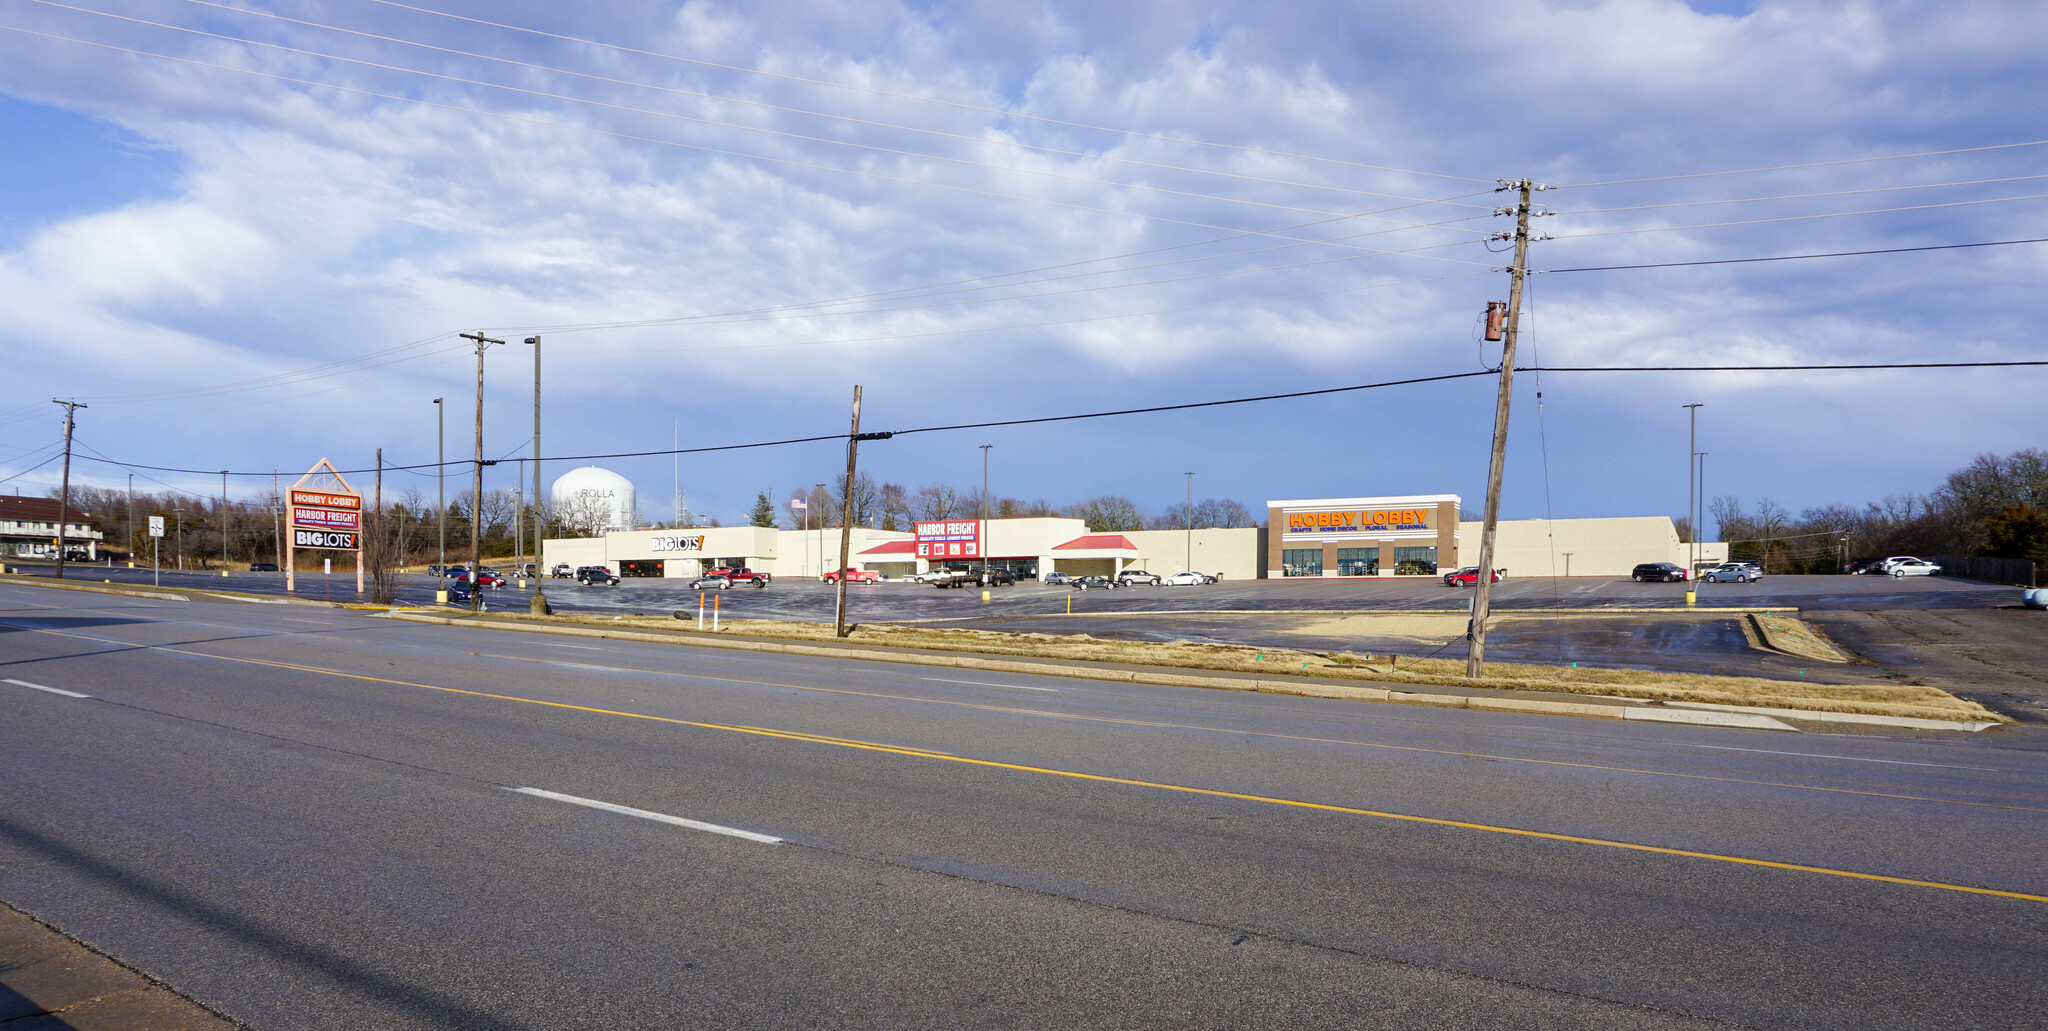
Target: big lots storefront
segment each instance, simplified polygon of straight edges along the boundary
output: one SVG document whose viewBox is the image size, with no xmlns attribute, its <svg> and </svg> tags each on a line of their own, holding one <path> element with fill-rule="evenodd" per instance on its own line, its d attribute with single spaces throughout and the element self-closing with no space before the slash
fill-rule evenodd
<svg viewBox="0 0 2048 1031">
<path fill-rule="evenodd" d="M 1266 577 L 1434 576 L 1441 569 L 1458 568 L 1459 499 L 1458 495 L 1429 495 L 1268 501 Z"/>
<path fill-rule="evenodd" d="M 916 523 L 910 539 L 886 542 L 855 552 L 856 564 L 894 577 L 943 568 L 980 569 L 984 563 L 1023 579 L 1053 572 L 1114 577 L 1125 570 L 1139 568 L 1162 575 L 1190 568 L 1246 579 L 1256 578 L 1256 528 L 1183 531 L 1129 531 L 1118 533 L 1091 533 L 1082 519 L 1045 517 L 1039 518 L 934 520 Z"/>
</svg>

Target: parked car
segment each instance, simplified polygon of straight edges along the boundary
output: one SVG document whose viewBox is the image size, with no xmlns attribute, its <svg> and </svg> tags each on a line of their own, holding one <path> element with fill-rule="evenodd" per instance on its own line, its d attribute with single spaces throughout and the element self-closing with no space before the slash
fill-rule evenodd
<svg viewBox="0 0 2048 1031">
<path fill-rule="evenodd" d="M 1101 575 L 1089 575 L 1069 579 L 1069 584 L 1076 590 L 1098 589 L 1112 589 L 1125 585 Z"/>
<path fill-rule="evenodd" d="M 707 575 L 691 580 L 688 585 L 689 589 L 696 590 L 724 590 L 733 586 L 733 582 L 725 576 L 713 575 Z"/>
<path fill-rule="evenodd" d="M 1746 583 L 1761 579 L 1763 574 L 1759 570 L 1751 568 L 1751 564 L 1739 562 L 1730 562 L 1717 566 L 1703 575 L 1701 579 L 1708 582 L 1737 582 Z"/>
<path fill-rule="evenodd" d="M 995 568 L 991 568 L 984 573 L 980 572 L 975 573 L 981 586 L 1013 586 L 1016 582 L 1015 576 L 1006 570 Z"/>
<path fill-rule="evenodd" d="M 462 577 L 466 577 L 470 571 L 466 565 L 457 564 L 443 567 L 442 571 L 442 575 L 449 578 Z"/>
<path fill-rule="evenodd" d="M 571 578 L 574 574 L 574 567 L 567 563 L 557 563 L 552 569 L 550 575 L 554 578 Z"/>
<path fill-rule="evenodd" d="M 271 562 L 254 562 L 250 564 L 249 571 L 254 572 L 275 572 L 279 571 L 279 566 Z"/>
<path fill-rule="evenodd" d="M 1153 586 L 1160 586 L 1161 578 L 1144 570 L 1134 569 L 1124 571 L 1118 575 L 1117 579 L 1119 583 L 1125 586 L 1130 586 L 1138 584 L 1145 584 Z"/>
<path fill-rule="evenodd" d="M 738 584 L 746 584 L 756 588 L 763 588 L 771 581 L 771 574 L 755 571 L 745 566 L 715 568 L 706 571 L 705 576 L 722 576 Z"/>
<path fill-rule="evenodd" d="M 1906 562 L 1915 562 L 1924 561 L 1912 556 L 1892 556 L 1883 559 L 1873 567 L 1873 572 L 1890 574 L 1896 565 Z"/>
<path fill-rule="evenodd" d="M 835 583 L 843 576 L 848 583 L 879 583 L 883 577 L 876 571 L 847 568 L 849 569 L 827 572 L 823 578 L 824 582 Z"/>
<path fill-rule="evenodd" d="M 1473 566 L 1460 569 L 1447 576 L 1445 580 L 1446 585 L 1458 587 L 1476 586 L 1479 578 L 1479 567 Z M 1498 582 L 1505 573 L 1505 569 L 1494 569 L 1488 582 Z"/>
<path fill-rule="evenodd" d="M 606 566 L 585 566 L 577 568 L 575 578 L 580 583 L 586 586 L 601 585 L 617 585 L 621 579 Z"/>
<path fill-rule="evenodd" d="M 1853 558 L 1846 566 L 1844 572 L 1851 575 L 1863 575 L 1876 572 L 1875 568 L 1881 560 L 1874 557 Z"/>
<path fill-rule="evenodd" d="M 446 586 L 446 590 L 450 603 L 467 606 L 470 602 L 473 589 L 466 579 L 450 581 Z M 477 607 L 481 610 L 487 610 L 488 604 L 479 597 Z"/>
<path fill-rule="evenodd" d="M 1214 581 L 1207 575 L 1199 572 L 1187 571 L 1169 575 L 1159 581 L 1162 586 L 1188 586 L 1205 585 Z"/>
<path fill-rule="evenodd" d="M 1672 562 L 1651 562 L 1637 565 L 1632 572 L 1632 579 L 1638 582 L 1661 582 L 1684 581 L 1689 578 L 1689 573 L 1682 567 Z"/>
<path fill-rule="evenodd" d="M 477 579 L 483 587 L 498 589 L 504 588 L 507 582 L 503 576 L 488 569 L 484 569 L 479 574 Z M 464 583 L 469 578 L 464 577 Z"/>
<path fill-rule="evenodd" d="M 1909 557 L 1890 562 L 1889 574 L 1894 577 L 1938 575 L 1941 571 L 1941 566 L 1916 558 Z"/>
<path fill-rule="evenodd" d="M 1072 583 L 1075 578 L 1069 574 L 1058 571 L 1054 571 L 1041 576 L 1041 582 L 1050 585 L 1067 585 Z"/>
</svg>

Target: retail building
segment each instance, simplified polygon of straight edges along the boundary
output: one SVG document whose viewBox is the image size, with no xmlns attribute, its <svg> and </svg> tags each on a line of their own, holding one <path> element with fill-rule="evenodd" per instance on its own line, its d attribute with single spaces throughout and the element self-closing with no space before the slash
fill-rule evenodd
<svg viewBox="0 0 2048 1031">
<path fill-rule="evenodd" d="M 61 505 L 57 499 L 0 495 L 0 555 L 55 558 Z M 86 513 L 73 506 L 64 516 L 66 550 L 82 550 L 91 558 L 98 559 L 97 547 L 105 535 L 92 524 Z"/>
</svg>

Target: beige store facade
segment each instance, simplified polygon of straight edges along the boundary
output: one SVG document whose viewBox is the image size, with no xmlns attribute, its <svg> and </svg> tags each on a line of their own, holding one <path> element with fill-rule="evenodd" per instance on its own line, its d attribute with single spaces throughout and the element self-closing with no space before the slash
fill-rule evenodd
<svg viewBox="0 0 2048 1031">
<path fill-rule="evenodd" d="M 553 539 L 542 542 L 543 569 L 565 564 L 574 567 L 603 565 L 623 577 L 694 578 L 708 569 L 740 565 L 783 578 L 815 577 L 836 566 L 841 539 L 839 529 L 787 530 L 770 527 L 741 526 L 704 528 L 615 531 L 598 538 Z M 904 533 L 857 527 L 853 529 L 851 551 L 855 554 L 883 543 L 910 537 Z"/>
<path fill-rule="evenodd" d="M 1459 560 L 1459 496 L 1451 494 L 1309 499 L 1269 501 L 1265 576 L 1272 578 L 1299 577 L 1326 578 L 1368 576 L 1435 576 L 1441 568 L 1455 569 Z"/>
</svg>

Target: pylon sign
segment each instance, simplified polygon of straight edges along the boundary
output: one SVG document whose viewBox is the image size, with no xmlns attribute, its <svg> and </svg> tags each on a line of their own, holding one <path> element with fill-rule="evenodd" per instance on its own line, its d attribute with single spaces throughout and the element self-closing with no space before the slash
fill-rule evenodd
<svg viewBox="0 0 2048 1031">
<path fill-rule="evenodd" d="M 362 509 L 361 497 L 338 474 L 324 457 L 288 493 L 288 516 L 294 547 L 359 551 Z"/>
<path fill-rule="evenodd" d="M 287 501 L 287 522 L 291 531 L 286 543 L 287 591 L 295 590 L 295 551 L 303 548 L 357 551 L 357 594 L 363 591 L 363 574 L 361 558 L 362 498 L 324 457 L 289 489 Z"/>
</svg>

